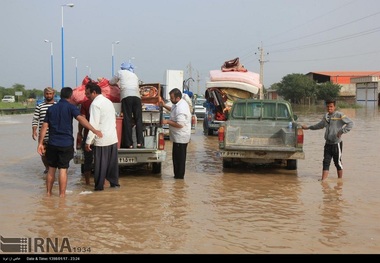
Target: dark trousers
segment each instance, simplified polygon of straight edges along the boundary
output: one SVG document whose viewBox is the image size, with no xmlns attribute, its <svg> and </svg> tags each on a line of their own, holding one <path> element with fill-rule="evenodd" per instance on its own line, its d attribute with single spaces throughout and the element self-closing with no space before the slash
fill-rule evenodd
<svg viewBox="0 0 380 263">
<path fill-rule="evenodd" d="M 85 150 L 85 147 L 87 135 L 86 134 L 83 138 L 81 146 L 84 156 L 84 162 L 85 163 L 81 164 L 81 173 L 88 172 L 88 171 L 92 171 L 93 165 L 93 151 L 89 151 L 89 152 Z"/>
<path fill-rule="evenodd" d="M 340 143 L 336 144 L 325 144 L 324 149 L 323 169 L 324 170 L 328 171 L 330 166 L 331 160 L 333 159 L 335 166 L 337 170 L 342 170 L 343 168 L 342 162 L 342 158 L 343 142 L 341 141 Z"/>
<path fill-rule="evenodd" d="M 137 144 L 143 145 L 144 140 L 143 135 L 142 112 L 142 106 L 140 97 L 128 96 L 130 97 L 123 98 L 121 102 L 122 103 L 123 119 L 122 144 L 122 148 L 128 148 L 133 145 L 132 132 L 133 123 L 137 124 L 136 125 L 136 136 Z"/>
<path fill-rule="evenodd" d="M 186 165 L 187 143 L 177 143 L 173 142 L 172 153 L 174 176 L 176 178 L 184 178 Z"/>
<path fill-rule="evenodd" d="M 119 186 L 119 173 L 118 158 L 118 154 L 117 143 L 109 146 L 93 146 L 94 156 L 94 172 L 95 190 L 104 190 L 104 184 L 106 179 L 109 181 L 111 186 Z"/>
</svg>

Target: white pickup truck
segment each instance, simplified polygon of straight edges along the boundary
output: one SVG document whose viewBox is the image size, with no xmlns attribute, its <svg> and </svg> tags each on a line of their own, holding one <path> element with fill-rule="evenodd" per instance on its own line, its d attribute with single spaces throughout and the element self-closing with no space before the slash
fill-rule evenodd
<svg viewBox="0 0 380 263">
<path fill-rule="evenodd" d="M 5 95 L 2 100 L 2 102 L 6 102 L 13 103 L 15 102 L 15 96 L 9 95 Z"/>
<path fill-rule="evenodd" d="M 274 100 L 239 99 L 234 102 L 228 116 L 228 120 L 223 123 L 218 131 L 219 153 L 222 158 L 224 168 L 230 168 L 239 163 L 247 163 L 262 164 L 273 163 L 284 164 L 288 170 L 297 170 L 297 160 L 305 158 L 303 147 L 304 134 L 301 125 L 296 123 L 297 117 L 293 112 L 290 103 L 286 101 Z"/>
<path fill-rule="evenodd" d="M 133 139 L 134 147 L 133 149 L 125 148 L 120 148 L 120 144 L 122 132 L 122 125 L 123 117 L 117 117 L 117 128 L 119 140 L 118 158 L 119 162 L 119 166 L 130 166 L 145 165 L 152 170 L 153 174 L 160 174 L 162 169 L 162 162 L 166 161 L 166 156 L 164 135 L 164 131 L 161 124 L 163 116 L 162 107 L 158 106 L 158 101 L 161 91 L 160 84 L 156 83 L 151 84 L 141 84 L 140 87 L 142 103 L 143 126 L 144 136 L 144 148 L 136 148 L 136 140 L 135 131 L 133 128 Z M 121 112 L 121 103 L 113 103 L 117 112 Z"/>
</svg>

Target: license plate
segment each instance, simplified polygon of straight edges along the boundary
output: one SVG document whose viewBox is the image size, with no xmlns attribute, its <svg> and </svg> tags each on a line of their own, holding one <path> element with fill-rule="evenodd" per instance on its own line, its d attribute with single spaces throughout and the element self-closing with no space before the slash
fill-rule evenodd
<svg viewBox="0 0 380 263">
<path fill-rule="evenodd" d="M 119 163 L 136 163 L 136 158 L 130 157 L 119 157 Z"/>
</svg>

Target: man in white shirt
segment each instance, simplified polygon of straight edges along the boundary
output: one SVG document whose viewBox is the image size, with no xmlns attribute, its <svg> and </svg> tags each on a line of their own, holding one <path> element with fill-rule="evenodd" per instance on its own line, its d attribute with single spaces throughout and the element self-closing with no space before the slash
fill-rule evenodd
<svg viewBox="0 0 380 263">
<path fill-rule="evenodd" d="M 121 64 L 121 68 L 113 78 L 109 81 L 110 85 L 115 85 L 119 82 L 121 105 L 122 103 L 123 120 L 122 135 L 123 139 L 121 140 L 122 148 L 133 148 L 133 142 L 132 129 L 134 123 L 136 126 L 136 132 L 137 148 L 143 148 L 144 137 L 143 136 L 142 111 L 142 107 L 140 91 L 139 86 L 139 80 L 137 76 L 134 72 L 134 68 L 133 64 L 125 62 Z"/>
<path fill-rule="evenodd" d="M 106 178 L 110 183 L 110 187 L 120 187 L 119 182 L 118 151 L 118 146 L 117 148 L 118 141 L 116 125 L 116 113 L 112 102 L 101 94 L 101 88 L 95 83 L 91 82 L 86 85 L 86 93 L 90 93 L 89 97 L 92 101 L 90 108 L 90 124 L 92 125 L 102 132 L 103 136 L 102 138 L 96 137 L 93 132 L 89 131 L 86 141 L 85 149 L 88 151 L 94 150 L 94 171 L 95 191 L 99 191 L 104 190 L 104 185 Z M 91 144 L 93 145 L 91 150 Z"/>
<path fill-rule="evenodd" d="M 170 106 L 163 105 L 161 100 L 162 106 L 170 111 L 170 119 L 167 120 L 163 119 L 163 124 L 168 124 L 170 132 L 170 139 L 173 143 L 172 154 L 174 177 L 176 179 L 184 179 L 186 162 L 187 146 L 190 141 L 191 137 L 191 115 L 188 103 L 182 98 L 182 92 L 177 88 L 173 88 L 169 93 L 172 104 L 171 108 Z"/>
</svg>

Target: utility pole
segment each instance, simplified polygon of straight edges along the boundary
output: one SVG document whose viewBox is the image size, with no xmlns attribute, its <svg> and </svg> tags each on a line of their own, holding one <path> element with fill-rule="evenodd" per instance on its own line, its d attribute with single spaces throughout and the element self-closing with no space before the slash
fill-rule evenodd
<svg viewBox="0 0 380 263">
<path fill-rule="evenodd" d="M 192 78 L 192 71 L 193 69 L 191 65 L 191 62 L 189 62 L 188 67 L 187 65 L 188 69 L 189 78 Z"/>
<path fill-rule="evenodd" d="M 262 84 L 262 88 L 260 89 L 260 93 L 259 98 L 262 99 L 264 98 L 263 90 L 264 84 L 263 85 L 264 75 L 264 63 L 267 62 L 268 62 L 268 60 L 264 60 L 264 51 L 263 46 L 261 41 L 261 47 L 258 48 L 260 52 L 260 56 L 259 60 L 260 66 L 260 84 Z M 270 53 L 266 53 L 267 56 Z"/>
<path fill-rule="evenodd" d="M 200 75 L 198 69 L 197 71 L 197 92 L 198 98 L 200 95 Z"/>
</svg>

